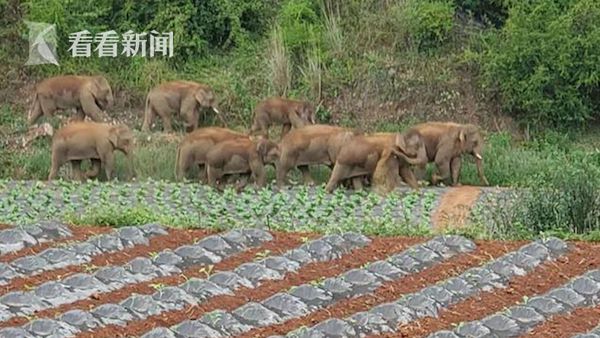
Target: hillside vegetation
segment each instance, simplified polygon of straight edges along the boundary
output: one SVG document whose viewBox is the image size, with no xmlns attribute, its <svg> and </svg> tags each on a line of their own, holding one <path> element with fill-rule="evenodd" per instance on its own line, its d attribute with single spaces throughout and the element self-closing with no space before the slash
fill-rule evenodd
<svg viewBox="0 0 600 338">
<path fill-rule="evenodd" d="M 442 120 L 477 123 L 486 129 L 485 171 L 491 185 L 534 188 L 531 195 L 519 204 L 527 209 L 523 214 L 499 217 L 511 228 L 517 223 L 530 230 L 586 228 L 576 232 L 597 231 L 600 220 L 597 213 L 600 203 L 596 193 L 600 188 L 600 157 L 598 137 L 592 126 L 600 114 L 600 2 L 593 0 L 342 0 L 184 0 L 166 1 L 106 0 L 50 1 L 28 0 L 0 0 L 0 73 L 0 178 L 45 180 L 50 162 L 49 138 L 40 138 L 24 150 L 12 141 L 27 131 L 25 119 L 34 83 L 45 77 L 60 74 L 105 74 L 113 87 L 117 103 L 108 113 L 139 130 L 145 95 L 150 88 L 166 80 L 185 79 L 207 83 L 217 91 L 219 106 L 234 129 L 248 129 L 255 104 L 266 96 L 277 95 L 308 99 L 318 104 L 318 121 L 382 131 L 400 130 L 417 121 Z M 110 57 L 71 58 L 68 35 L 86 29 L 95 34 L 106 30 L 144 32 L 154 30 L 174 33 L 174 57 Z M 139 179 L 173 180 L 174 152 L 178 138 L 158 134 L 140 135 L 136 157 Z M 57 28 L 59 65 L 24 66 L 28 56 L 27 21 L 54 23 Z M 466 163 L 460 180 L 466 184 L 478 184 L 473 163 Z M 322 182 L 329 170 L 315 169 Z M 216 124 L 209 115 L 204 124 Z M 49 121 L 57 128 L 58 119 Z"/>
</svg>

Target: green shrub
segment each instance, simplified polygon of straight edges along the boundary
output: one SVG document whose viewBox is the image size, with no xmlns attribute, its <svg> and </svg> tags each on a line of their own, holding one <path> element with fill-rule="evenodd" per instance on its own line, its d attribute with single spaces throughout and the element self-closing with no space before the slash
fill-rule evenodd
<svg viewBox="0 0 600 338">
<path fill-rule="evenodd" d="M 508 4 L 509 0 L 454 0 L 455 3 L 458 9 L 470 15 L 475 19 L 480 22 L 493 25 L 497 27 L 503 25 L 508 15 Z"/>
<path fill-rule="evenodd" d="M 581 123 L 597 117 L 600 106 L 598 87 L 600 83 L 600 23 L 600 2 L 593 0 L 559 1 L 527 1 L 515 2 L 509 11 L 509 17 L 501 31 L 487 36 L 482 62 L 484 77 L 488 83 L 498 88 L 501 94 L 504 107 L 517 117 L 539 124 L 549 124 L 559 125 Z"/>
<path fill-rule="evenodd" d="M 283 33 L 283 36 L 286 47 L 291 51 L 293 55 L 297 57 L 310 47 L 319 43 L 321 39 L 322 29 L 322 23 L 318 15 L 317 1 L 307 0 L 289 0 L 283 5 L 279 16 L 278 21 Z"/>
<path fill-rule="evenodd" d="M 407 21 L 407 26 L 413 45 L 420 50 L 425 50 L 439 46 L 448 40 L 454 23 L 454 8 L 451 1 L 443 0 L 429 0 L 425 1 L 419 0 L 410 0 L 406 6 L 405 11 L 405 17 Z"/>
</svg>

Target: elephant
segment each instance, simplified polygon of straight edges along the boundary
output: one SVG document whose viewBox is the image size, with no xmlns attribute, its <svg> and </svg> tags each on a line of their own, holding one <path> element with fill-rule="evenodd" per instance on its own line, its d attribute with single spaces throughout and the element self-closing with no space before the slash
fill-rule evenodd
<svg viewBox="0 0 600 338">
<path fill-rule="evenodd" d="M 48 78 L 36 85 L 35 91 L 32 104 L 28 113 L 28 125 L 33 125 L 39 118 L 42 114 L 47 117 L 52 117 L 57 110 L 76 109 L 74 121 L 83 121 L 86 115 L 96 122 L 102 122 L 107 120 L 107 116 L 104 111 L 113 105 L 114 99 L 111 87 L 105 77 L 101 76 L 88 76 L 64 75 Z"/>
<path fill-rule="evenodd" d="M 475 159 L 479 178 L 483 185 L 490 185 L 484 174 L 483 167 L 483 159 L 482 154 L 484 146 L 484 140 L 481 132 L 478 126 L 471 124 L 461 124 L 449 122 L 428 122 L 413 126 L 413 128 L 419 131 L 423 136 L 427 152 L 428 162 L 434 162 L 439 173 L 434 172 L 432 176 L 431 183 L 434 185 L 441 181 L 447 181 L 451 176 L 451 182 L 453 186 L 458 184 L 461 166 L 461 156 L 466 153 L 471 154 Z M 426 164 L 418 166 L 417 175 L 421 180 L 424 176 Z"/>
<path fill-rule="evenodd" d="M 177 80 L 175 81 L 165 82 L 150 90 L 146 98 L 144 117 L 143 125 L 141 129 L 145 132 L 149 131 L 156 113 L 162 119 L 164 132 L 172 132 L 172 114 L 179 113 L 183 119 L 184 125 L 187 132 L 191 132 L 197 128 L 200 115 L 200 108 L 213 110 L 221 120 L 225 124 L 220 112 L 216 106 L 216 97 L 211 87 L 207 85 L 191 81 Z"/>
<path fill-rule="evenodd" d="M 313 105 L 306 101 L 293 100 L 280 97 L 270 97 L 258 103 L 255 109 L 251 131 L 252 136 L 258 134 L 268 138 L 268 132 L 271 125 L 278 124 L 282 124 L 280 139 L 288 133 L 292 127 L 299 128 L 308 124 L 315 124 L 315 109 Z"/>
<path fill-rule="evenodd" d="M 372 135 L 362 135 L 354 137 L 340 149 L 333 169 L 325 189 L 331 193 L 342 180 L 351 179 L 355 189 L 361 189 L 363 176 L 372 177 L 375 184 L 382 184 L 384 189 L 389 190 L 394 188 L 398 182 L 397 177 L 401 177 L 411 188 L 418 189 L 418 183 L 410 166 L 428 162 L 423 138 L 417 130 L 409 130 L 404 133 L 380 133 Z"/>
<path fill-rule="evenodd" d="M 86 122 L 73 122 L 64 126 L 55 133 L 52 142 L 52 156 L 50 172 L 48 178 L 49 182 L 55 178 L 60 167 L 69 160 L 78 179 L 83 179 L 81 168 L 82 160 L 91 159 L 93 170 L 84 176 L 90 177 L 97 175 L 100 170 L 100 166 L 103 166 L 108 180 L 112 179 L 114 168 L 114 151 L 118 150 L 125 154 L 127 158 L 128 174 L 129 178 L 135 177 L 135 173 L 133 165 L 133 151 L 135 144 L 134 134 L 127 125 L 119 124 L 115 125 L 106 123 Z"/>
<path fill-rule="evenodd" d="M 206 156 L 206 161 L 208 180 L 209 185 L 218 188 L 222 187 L 220 179 L 225 175 L 229 175 L 240 174 L 245 176 L 245 180 L 236 188 L 240 189 L 246 186 L 247 180 L 247 174 L 251 175 L 256 186 L 263 187 L 266 185 L 266 174 L 265 165 L 270 164 L 275 164 L 280 154 L 278 144 L 263 137 L 257 138 L 239 138 L 227 140 L 217 144 L 210 150 Z"/>
<path fill-rule="evenodd" d="M 278 187 L 281 188 L 287 183 L 287 174 L 292 168 L 297 167 L 301 170 L 305 184 L 310 184 L 314 182 L 309 171 L 309 165 L 326 165 L 331 168 L 334 164 L 339 150 L 342 146 L 355 136 L 363 133 L 343 127 L 319 124 L 315 124 L 293 129 L 283 137 L 279 144 L 280 152 L 280 156 L 278 164 L 276 167 L 276 178 Z"/>
<path fill-rule="evenodd" d="M 237 138 L 249 138 L 249 136 L 226 128 L 216 127 L 198 128 L 185 136 L 178 147 L 175 164 L 175 176 L 177 180 L 182 180 L 191 166 L 196 165 L 200 166 L 200 181 L 206 183 L 207 179 L 205 162 L 207 153 L 217 144 L 224 141 Z"/>
</svg>

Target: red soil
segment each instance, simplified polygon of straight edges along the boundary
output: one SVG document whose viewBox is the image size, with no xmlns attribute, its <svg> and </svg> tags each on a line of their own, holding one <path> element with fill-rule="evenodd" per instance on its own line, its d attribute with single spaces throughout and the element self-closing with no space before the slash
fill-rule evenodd
<svg viewBox="0 0 600 338">
<path fill-rule="evenodd" d="M 371 244 L 366 247 L 354 250 L 340 258 L 332 261 L 307 264 L 295 273 L 288 274 L 283 281 L 267 281 L 254 289 L 242 288 L 236 291 L 234 296 L 221 296 L 215 297 L 197 306 L 190 306 L 178 311 L 166 312 L 160 315 L 150 317 L 145 320 L 134 321 L 123 327 L 112 325 L 93 331 L 81 333 L 76 337 L 127 337 L 140 335 L 158 326 L 171 326 L 188 319 L 195 319 L 200 317 L 204 314 L 217 309 L 231 311 L 250 301 L 261 301 L 276 293 L 286 290 L 293 286 L 303 284 L 317 279 L 335 276 L 347 270 L 360 267 L 368 262 L 382 259 L 394 253 L 402 251 L 411 246 L 425 240 L 416 238 L 374 238 Z M 240 257 L 239 263 L 250 260 L 252 256 Z"/>
<path fill-rule="evenodd" d="M 417 291 L 427 286 L 459 274 L 471 267 L 478 266 L 486 261 L 500 256 L 519 247 L 523 243 L 509 242 L 476 242 L 478 248 L 471 253 L 458 255 L 420 272 L 395 281 L 385 283 L 372 293 L 355 298 L 345 299 L 325 308 L 300 318 L 292 319 L 280 324 L 249 331 L 240 337 L 265 337 L 273 335 L 283 335 L 303 326 L 311 326 L 330 318 L 344 318 L 358 312 L 364 311 L 377 305 L 396 300 L 403 295 Z"/>
<path fill-rule="evenodd" d="M 167 248 L 172 249 L 176 248 L 187 243 L 191 243 L 214 232 L 203 230 L 198 230 L 168 229 L 168 234 L 156 236 L 150 239 L 149 245 L 139 245 L 120 251 L 98 255 L 93 257 L 91 262 L 86 265 L 74 265 L 46 272 L 33 276 L 28 276 L 16 278 L 6 285 L 0 288 L 0 294 L 4 294 L 8 292 L 30 288 L 48 281 L 64 278 L 72 274 L 84 272 L 91 267 L 99 267 L 109 265 L 119 265 L 124 264 L 136 257 L 141 256 L 145 256 L 152 252 L 158 252 Z"/>
<path fill-rule="evenodd" d="M 107 233 L 115 229 L 114 228 L 106 227 L 76 226 L 71 226 L 68 228 L 72 231 L 72 236 L 66 237 L 32 246 L 15 252 L 8 253 L 4 255 L 0 256 L 0 262 L 6 263 L 25 256 L 37 254 L 51 247 L 55 247 L 72 242 L 79 241 L 83 241 L 95 235 Z M 0 231 L 4 229 L 0 227 Z"/>
<path fill-rule="evenodd" d="M 188 279 L 194 277 L 206 278 L 206 273 L 201 270 L 206 265 L 198 265 L 189 267 L 180 274 L 175 276 L 158 277 L 146 282 L 128 285 L 120 289 L 111 292 L 96 294 L 87 299 L 41 311 L 34 313 L 37 318 L 44 318 L 54 317 L 59 314 L 70 310 L 77 309 L 86 310 L 107 303 L 118 303 L 127 298 L 134 293 L 141 294 L 153 294 L 157 290 L 151 286 L 159 283 L 165 286 L 175 286 L 183 283 Z M 301 245 L 304 238 L 312 239 L 318 236 L 316 234 L 304 233 L 273 233 L 274 240 L 265 243 L 261 246 L 250 249 L 232 256 L 214 265 L 213 272 L 230 270 L 246 262 L 251 261 L 255 258 L 257 254 L 268 250 L 272 255 L 279 255 L 286 251 Z M 29 321 L 28 317 L 14 317 L 6 321 L 0 323 L 0 328 L 6 327 L 19 326 L 23 325 Z"/>
<path fill-rule="evenodd" d="M 484 292 L 465 301 L 453 305 L 444 311 L 440 312 L 438 318 L 424 318 L 400 328 L 397 333 L 377 336 L 379 337 L 425 337 L 434 332 L 446 329 L 451 329 L 453 324 L 469 321 L 477 320 L 516 304 L 522 301 L 524 296 L 531 296 L 545 293 L 564 284 L 570 279 L 582 274 L 591 269 L 596 269 L 600 267 L 600 255 L 590 255 L 591 252 L 598 252 L 600 246 L 582 242 L 571 243 L 571 252 L 554 261 L 544 263 L 524 276 L 517 276 L 511 280 L 508 287 L 504 289 L 497 289 L 490 292 Z"/>
<path fill-rule="evenodd" d="M 567 338 L 571 337 L 577 333 L 582 333 L 587 332 L 598 326 L 600 317 L 600 306 L 587 308 L 579 308 L 568 314 L 555 316 L 521 337 L 534 338 L 544 338 L 548 337 L 559 338 Z"/>
</svg>

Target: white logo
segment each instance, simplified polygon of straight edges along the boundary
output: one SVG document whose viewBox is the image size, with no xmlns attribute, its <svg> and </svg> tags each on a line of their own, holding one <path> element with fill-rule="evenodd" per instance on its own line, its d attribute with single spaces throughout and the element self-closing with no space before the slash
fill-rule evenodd
<svg viewBox="0 0 600 338">
<path fill-rule="evenodd" d="M 56 49 L 57 42 L 56 31 L 56 26 L 52 24 L 37 22 L 25 21 L 26 24 L 29 30 L 29 56 L 26 65 L 51 64 L 58 65 Z"/>
</svg>

